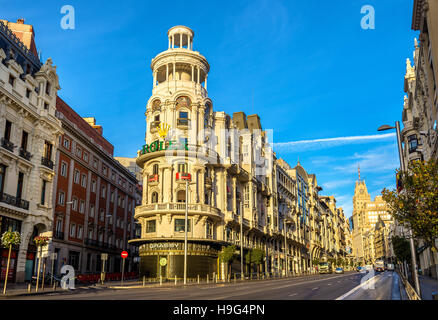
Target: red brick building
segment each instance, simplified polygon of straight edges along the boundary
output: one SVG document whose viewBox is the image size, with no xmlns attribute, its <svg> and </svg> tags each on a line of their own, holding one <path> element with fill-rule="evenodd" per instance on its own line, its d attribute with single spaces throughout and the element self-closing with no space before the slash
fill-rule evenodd
<svg viewBox="0 0 438 320">
<path fill-rule="evenodd" d="M 130 253 L 125 262 L 125 271 L 137 271 L 132 258 L 137 255 L 135 247 L 128 244 L 128 240 L 134 237 L 135 228 L 134 213 L 136 194 L 140 192 L 138 188 L 138 182 L 133 174 L 112 157 L 114 148 L 102 135 L 102 127 L 95 124 L 95 118 L 82 118 L 58 96 L 56 105 L 58 118 L 61 119 L 64 132 L 60 139 L 55 161 L 56 166 L 55 185 L 53 199 L 54 216 L 53 223 L 53 252 L 58 253 L 54 264 L 55 274 L 59 273 L 61 267 L 65 264 L 72 265 L 78 273 L 97 273 L 101 271 L 101 253 L 108 253 L 108 259 L 105 272 L 121 272 L 121 251 L 125 250 Z"/>
</svg>

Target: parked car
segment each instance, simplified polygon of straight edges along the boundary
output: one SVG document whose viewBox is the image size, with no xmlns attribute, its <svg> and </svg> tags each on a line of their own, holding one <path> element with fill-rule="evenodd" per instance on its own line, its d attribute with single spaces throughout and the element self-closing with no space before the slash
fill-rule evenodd
<svg viewBox="0 0 438 320">
<path fill-rule="evenodd" d="M 343 274 L 344 273 L 344 269 L 342 267 L 338 267 L 335 269 L 335 273 L 339 274 Z"/>
<path fill-rule="evenodd" d="M 358 266 L 356 269 L 357 272 L 360 272 L 365 271 L 365 268 L 361 266 Z"/>
</svg>

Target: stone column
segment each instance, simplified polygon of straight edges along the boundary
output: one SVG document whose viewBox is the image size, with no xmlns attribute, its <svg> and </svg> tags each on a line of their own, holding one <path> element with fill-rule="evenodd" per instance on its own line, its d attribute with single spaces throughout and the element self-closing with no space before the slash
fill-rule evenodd
<svg viewBox="0 0 438 320">
<path fill-rule="evenodd" d="M 161 203 L 165 202 L 164 201 L 164 172 L 165 168 L 160 168 L 161 170 L 161 186 L 160 190 L 161 196 Z"/>
<path fill-rule="evenodd" d="M 171 47 L 171 39 L 172 38 L 168 37 L 168 49 L 172 48 Z"/>
<path fill-rule="evenodd" d="M 172 34 L 172 50 L 174 47 L 174 34 Z"/>
</svg>

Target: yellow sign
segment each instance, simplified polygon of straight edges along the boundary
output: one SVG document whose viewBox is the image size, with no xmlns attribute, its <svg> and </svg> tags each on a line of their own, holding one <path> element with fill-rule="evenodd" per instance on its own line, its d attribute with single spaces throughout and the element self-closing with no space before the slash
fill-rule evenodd
<svg viewBox="0 0 438 320">
<path fill-rule="evenodd" d="M 164 267 L 165 266 L 167 265 L 167 260 L 164 256 L 163 258 L 161 258 L 159 262 L 160 262 L 160 265 Z"/>
<path fill-rule="evenodd" d="M 158 131 L 159 136 L 163 139 L 165 139 L 168 133 L 168 131 L 170 128 L 171 127 L 167 124 L 162 122 L 163 123 L 160 123 Z"/>
</svg>

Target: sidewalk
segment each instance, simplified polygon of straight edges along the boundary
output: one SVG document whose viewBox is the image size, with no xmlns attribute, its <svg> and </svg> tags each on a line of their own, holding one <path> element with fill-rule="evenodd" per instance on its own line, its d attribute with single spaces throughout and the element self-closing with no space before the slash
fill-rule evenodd
<svg viewBox="0 0 438 320">
<path fill-rule="evenodd" d="M 433 300 L 432 293 L 434 292 L 438 293 L 438 280 L 425 276 L 423 276 L 419 275 L 419 279 L 421 290 L 421 295 L 423 300 Z"/>
</svg>

